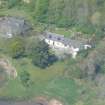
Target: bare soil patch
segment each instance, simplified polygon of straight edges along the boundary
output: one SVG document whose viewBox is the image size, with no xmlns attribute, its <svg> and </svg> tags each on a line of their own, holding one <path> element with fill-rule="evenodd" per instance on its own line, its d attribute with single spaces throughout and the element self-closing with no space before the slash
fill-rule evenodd
<svg viewBox="0 0 105 105">
<path fill-rule="evenodd" d="M 56 99 L 52 99 L 48 100 L 47 97 L 37 97 L 35 100 L 36 103 L 40 105 L 64 105 L 62 102 Z"/>
</svg>

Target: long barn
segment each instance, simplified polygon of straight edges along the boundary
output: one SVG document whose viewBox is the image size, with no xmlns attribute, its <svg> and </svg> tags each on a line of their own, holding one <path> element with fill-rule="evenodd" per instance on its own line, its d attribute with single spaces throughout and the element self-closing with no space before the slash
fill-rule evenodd
<svg viewBox="0 0 105 105">
<path fill-rule="evenodd" d="M 67 38 L 62 35 L 61 35 L 54 33 L 49 32 L 45 32 L 44 39 L 47 44 L 52 48 L 59 49 L 57 50 L 61 49 L 67 51 L 67 53 L 72 54 L 72 57 L 75 58 L 76 58 L 77 53 L 82 50 L 88 50 L 86 49 L 93 47 L 91 45 L 85 42 L 71 39 L 69 38 Z"/>
</svg>

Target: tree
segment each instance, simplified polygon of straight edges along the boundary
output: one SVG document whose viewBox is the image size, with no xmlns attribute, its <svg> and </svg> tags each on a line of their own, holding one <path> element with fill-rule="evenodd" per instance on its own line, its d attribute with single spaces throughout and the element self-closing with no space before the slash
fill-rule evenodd
<svg viewBox="0 0 105 105">
<path fill-rule="evenodd" d="M 103 67 L 105 63 L 105 53 L 104 55 L 105 51 L 104 43 L 105 45 L 105 40 L 101 40 L 99 44 L 95 49 L 95 50 L 92 51 L 88 56 L 88 57 L 81 62 L 80 62 L 78 66 L 80 66 L 78 67 L 82 70 L 81 73 L 82 71 L 82 76 L 83 78 L 94 79 L 96 78 L 98 74 L 103 73 L 104 73 Z"/>
<path fill-rule="evenodd" d="M 23 38 L 19 37 L 15 37 L 11 39 L 10 39 L 7 46 L 7 53 L 10 53 L 8 54 L 14 58 L 18 58 L 24 56 L 25 48 L 25 44 L 23 43 L 25 43 Z"/>
<path fill-rule="evenodd" d="M 23 85 L 27 87 L 30 85 L 30 74 L 26 71 L 22 71 L 20 75 L 20 79 Z"/>
<path fill-rule="evenodd" d="M 47 16 L 48 8 L 49 0 L 36 0 L 36 4 L 35 7 L 36 5 L 35 12 L 35 16 L 37 20 L 41 22 L 45 22 L 45 21 L 47 17 L 45 16 Z"/>
<path fill-rule="evenodd" d="M 47 44 L 43 41 L 42 41 L 37 44 L 35 49 L 34 50 L 33 54 L 34 54 L 32 58 L 32 60 L 33 64 L 41 68 L 46 68 L 47 67 L 55 61 L 56 59 L 51 60 L 52 55 L 54 58 L 57 58 L 49 53 L 49 48 Z"/>
<path fill-rule="evenodd" d="M 54 54 L 50 53 L 49 50 L 49 46 L 43 41 L 36 40 L 38 41 L 36 41 L 34 40 L 27 46 L 26 51 L 27 49 L 26 53 L 27 51 L 27 56 L 28 56 L 32 59 L 32 63 L 37 66 L 41 68 L 45 68 L 52 64 L 53 64 L 53 61 L 54 63 L 57 59 Z"/>
<path fill-rule="evenodd" d="M 21 1 L 22 0 L 7 0 L 8 2 L 8 8 L 11 8 L 18 5 Z"/>
</svg>

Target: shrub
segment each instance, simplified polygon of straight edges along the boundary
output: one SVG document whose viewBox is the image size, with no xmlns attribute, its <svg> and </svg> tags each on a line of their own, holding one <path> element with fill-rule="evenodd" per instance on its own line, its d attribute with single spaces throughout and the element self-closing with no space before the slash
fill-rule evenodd
<svg viewBox="0 0 105 105">
<path fill-rule="evenodd" d="M 25 49 L 24 40 L 24 39 L 20 37 L 15 37 L 11 39 L 10 39 L 8 44 L 7 47 L 8 45 L 7 49 L 7 53 L 10 53 L 8 54 L 14 58 L 18 58 L 24 56 Z"/>
<path fill-rule="evenodd" d="M 20 75 L 20 79 L 22 83 L 25 87 L 28 87 L 30 84 L 30 74 L 26 71 L 22 71 Z"/>
<path fill-rule="evenodd" d="M 8 8 L 11 8 L 18 5 L 21 1 L 22 0 L 8 0 Z"/>
</svg>

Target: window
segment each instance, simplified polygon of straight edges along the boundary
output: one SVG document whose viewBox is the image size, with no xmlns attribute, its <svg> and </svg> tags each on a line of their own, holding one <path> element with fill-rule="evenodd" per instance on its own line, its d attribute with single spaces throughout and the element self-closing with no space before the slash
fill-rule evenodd
<svg viewBox="0 0 105 105">
<path fill-rule="evenodd" d="M 59 37 L 56 39 L 61 40 L 61 38 Z"/>
<path fill-rule="evenodd" d="M 49 36 L 50 40 L 52 37 L 50 34 Z"/>
</svg>

